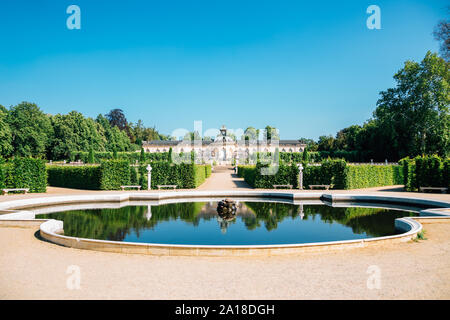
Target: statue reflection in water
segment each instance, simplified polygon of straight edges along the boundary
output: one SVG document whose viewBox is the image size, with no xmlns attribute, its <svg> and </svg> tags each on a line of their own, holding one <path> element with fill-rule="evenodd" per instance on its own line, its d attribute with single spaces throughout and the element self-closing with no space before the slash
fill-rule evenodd
<svg viewBox="0 0 450 320">
<path fill-rule="evenodd" d="M 235 220 L 236 216 L 237 207 L 236 206 L 236 202 L 230 199 L 225 199 L 225 200 L 218 202 L 217 212 L 218 214 L 217 220 L 218 220 L 221 230 L 222 233 L 225 234 L 229 225 L 231 221 Z"/>
</svg>

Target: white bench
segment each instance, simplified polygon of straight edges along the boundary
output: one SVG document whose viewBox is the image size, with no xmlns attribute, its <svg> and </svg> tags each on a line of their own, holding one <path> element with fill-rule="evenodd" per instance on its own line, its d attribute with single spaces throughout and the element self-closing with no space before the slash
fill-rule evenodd
<svg viewBox="0 0 450 320">
<path fill-rule="evenodd" d="M 274 190 L 275 189 L 280 188 L 284 188 L 293 189 L 293 186 L 291 185 L 273 185 Z"/>
<path fill-rule="evenodd" d="M 157 185 L 158 190 L 160 190 L 162 188 L 173 188 L 175 190 L 177 187 L 177 185 Z"/>
<path fill-rule="evenodd" d="M 18 191 L 22 191 L 26 194 L 28 191 L 29 193 L 29 188 L 13 188 L 9 189 L 2 189 L 2 194 L 5 195 L 9 193 L 10 192 Z"/>
<path fill-rule="evenodd" d="M 137 188 L 139 191 L 141 188 L 140 184 L 139 186 L 135 185 L 137 186 L 121 186 L 121 188 L 124 192 L 125 188 Z"/>
<path fill-rule="evenodd" d="M 441 191 L 442 193 L 446 193 L 448 190 L 448 188 L 444 187 L 420 187 L 419 190 L 421 192 L 425 192 L 426 190 L 435 191 Z"/>
<path fill-rule="evenodd" d="M 332 185 L 309 185 L 309 186 L 311 190 L 315 188 L 326 188 L 324 189 L 329 190 L 331 186 Z"/>
</svg>

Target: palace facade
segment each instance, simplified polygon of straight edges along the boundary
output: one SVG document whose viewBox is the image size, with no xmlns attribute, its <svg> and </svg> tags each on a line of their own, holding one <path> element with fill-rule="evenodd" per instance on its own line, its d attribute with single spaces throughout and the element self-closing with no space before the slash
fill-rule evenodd
<svg viewBox="0 0 450 320">
<path fill-rule="evenodd" d="M 167 152 L 172 148 L 172 153 L 189 153 L 193 151 L 198 159 L 201 159 L 207 163 L 214 161 L 219 164 L 230 164 L 235 159 L 242 163 L 247 159 L 250 159 L 259 152 L 269 152 L 274 153 L 278 147 L 279 152 L 303 152 L 307 144 L 303 144 L 296 140 L 275 140 L 271 141 L 255 140 L 245 140 L 235 141 L 228 136 L 226 127 L 220 129 L 221 134 L 216 137 L 214 141 L 190 141 L 186 140 L 178 141 L 144 141 L 142 146 L 145 152 L 156 153 Z"/>
</svg>

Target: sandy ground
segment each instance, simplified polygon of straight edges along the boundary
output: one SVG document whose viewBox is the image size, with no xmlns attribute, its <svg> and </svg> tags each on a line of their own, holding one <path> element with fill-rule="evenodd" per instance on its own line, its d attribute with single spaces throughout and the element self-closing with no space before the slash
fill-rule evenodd
<svg viewBox="0 0 450 320">
<path fill-rule="evenodd" d="M 97 252 L 62 247 L 36 239 L 37 228 L 0 228 L 0 299 L 450 299 L 450 221 L 442 223 L 424 225 L 428 240 L 323 253 L 310 253 L 280 257 L 250 258 L 165 257 Z M 247 188 L 243 182 L 225 171 L 216 173 L 200 189 L 204 190 L 236 188 Z M 349 191 L 405 196 L 410 194 L 402 192 L 396 187 Z M 75 275 L 67 272 L 70 265 L 80 269 L 80 289 L 71 289 L 66 285 L 72 283 Z M 380 270 L 380 288 L 368 289 L 367 282 L 372 275 L 369 270 Z M 59 188 L 49 188 L 47 196 L 71 193 L 92 193 Z M 414 193 L 416 197 L 437 199 L 450 201 L 450 195 Z M 27 197 L 37 197 L 43 195 L 13 195 L 0 197 L 0 202 Z"/>
<path fill-rule="evenodd" d="M 325 253 L 313 253 L 284 257 L 250 258 L 165 257 L 139 255 L 131 255 L 90 251 L 62 247 L 35 239 L 36 228 L 0 228 L 0 299 L 450 299 L 450 223 L 424 225 L 429 240 Z M 380 289 L 368 289 L 367 282 L 370 276 L 368 272 L 370 266 L 378 266 L 380 273 Z M 80 268 L 80 289 L 69 290 L 67 282 L 71 283 L 72 275 L 66 272 L 71 264 Z"/>
</svg>

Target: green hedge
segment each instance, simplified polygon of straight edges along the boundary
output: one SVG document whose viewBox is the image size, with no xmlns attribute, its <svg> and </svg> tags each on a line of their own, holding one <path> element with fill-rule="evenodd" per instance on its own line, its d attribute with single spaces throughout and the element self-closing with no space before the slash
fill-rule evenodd
<svg viewBox="0 0 450 320">
<path fill-rule="evenodd" d="M 134 164 L 137 160 L 141 163 L 141 152 L 117 152 L 117 160 L 126 160 Z M 153 153 L 147 153 L 142 154 L 144 155 L 144 162 L 155 161 L 169 161 L 169 152 Z M 113 152 L 94 152 L 94 158 L 97 163 L 106 160 L 114 160 Z M 74 160 L 80 160 L 85 163 L 89 163 L 89 152 L 78 151 L 74 153 Z"/>
<path fill-rule="evenodd" d="M 212 168 L 210 164 L 206 164 L 208 165 L 205 165 L 205 172 L 206 178 L 209 178 L 211 176 L 212 172 Z"/>
<path fill-rule="evenodd" d="M 403 177 L 403 181 L 404 187 L 406 191 L 412 191 L 417 189 L 416 179 L 415 172 L 415 160 L 408 158 L 404 158 L 399 161 L 399 163 L 402 168 Z"/>
<path fill-rule="evenodd" d="M 333 185 L 333 189 L 346 189 L 365 188 L 379 186 L 384 186 L 402 184 L 403 178 L 403 173 L 400 166 L 387 166 L 365 165 L 357 166 L 349 165 L 343 160 L 324 160 L 320 166 L 305 166 L 303 173 L 303 182 L 304 188 L 308 189 L 310 185 Z M 238 166 L 238 176 L 243 177 L 247 183 L 256 188 L 264 188 L 271 189 L 275 185 L 284 185 L 291 184 L 294 188 L 298 188 L 298 167 L 295 165 L 288 166 L 281 163 L 276 173 L 272 175 L 261 175 L 261 169 L 268 166 L 258 164 L 255 166 Z M 275 166 L 271 168 L 275 171 Z"/>
<path fill-rule="evenodd" d="M 403 185 L 403 172 L 401 166 L 393 165 L 382 166 L 372 165 L 352 165 L 348 166 L 348 170 L 346 180 L 346 189 L 355 189 L 375 187 L 384 186 L 399 185 Z"/>
<path fill-rule="evenodd" d="M 6 179 L 7 165 L 2 163 L 1 165 L 0 163 L 0 189 L 6 188 Z"/>
<path fill-rule="evenodd" d="M 443 159 L 435 155 L 430 156 L 419 156 L 413 159 L 407 158 L 400 160 L 400 163 L 402 167 L 405 189 L 408 191 L 418 191 L 419 187 L 449 187 L 450 175 L 449 171 L 450 159 Z"/>
<path fill-rule="evenodd" d="M 449 191 L 450 189 L 450 159 L 445 159 L 443 162 L 443 179 L 444 183 L 443 186 L 447 187 Z"/>
<path fill-rule="evenodd" d="M 120 190 L 122 185 L 130 185 L 130 166 L 128 160 L 110 160 L 108 161 L 102 161 L 101 166 L 100 190 Z"/>
<path fill-rule="evenodd" d="M 237 172 L 238 177 L 244 178 L 244 179 L 249 185 L 254 187 L 255 186 L 256 170 L 256 166 L 252 165 L 239 165 L 238 168 L 238 174 Z"/>
<path fill-rule="evenodd" d="M 152 168 L 151 175 L 151 189 L 157 189 L 157 185 L 177 185 L 178 188 L 185 189 L 194 189 L 201 185 L 207 179 L 207 171 L 211 172 L 211 167 L 208 165 L 184 164 L 185 163 L 177 164 L 173 164 L 165 161 L 163 162 L 155 162 L 151 164 Z M 139 176 L 140 174 L 139 182 L 143 189 L 146 189 L 148 181 L 147 174 L 147 170 L 145 165 L 141 165 L 139 168 Z"/>
<path fill-rule="evenodd" d="M 48 183 L 50 186 L 70 188 L 80 189 L 95 190 L 100 190 L 101 166 L 57 166 L 51 165 L 47 166 L 48 178 Z"/>
<path fill-rule="evenodd" d="M 268 189 L 273 188 L 273 185 L 285 185 L 289 184 L 296 188 L 298 187 L 298 169 L 295 165 L 291 166 L 281 164 L 280 163 L 278 167 L 274 166 L 270 167 L 266 165 L 257 164 L 255 170 L 255 180 L 254 184 L 255 188 L 259 188 Z M 272 172 L 276 174 L 266 174 Z M 267 172 L 264 175 L 264 169 Z"/>
<path fill-rule="evenodd" d="M 195 165 L 194 168 L 195 183 L 195 187 L 197 187 L 201 185 L 206 179 L 206 166 L 204 165 Z"/>
<path fill-rule="evenodd" d="M 45 160 L 29 158 L 15 158 L 0 165 L 0 187 L 5 188 L 30 188 L 29 193 L 45 193 L 47 184 L 47 174 L 45 166 Z"/>
</svg>

